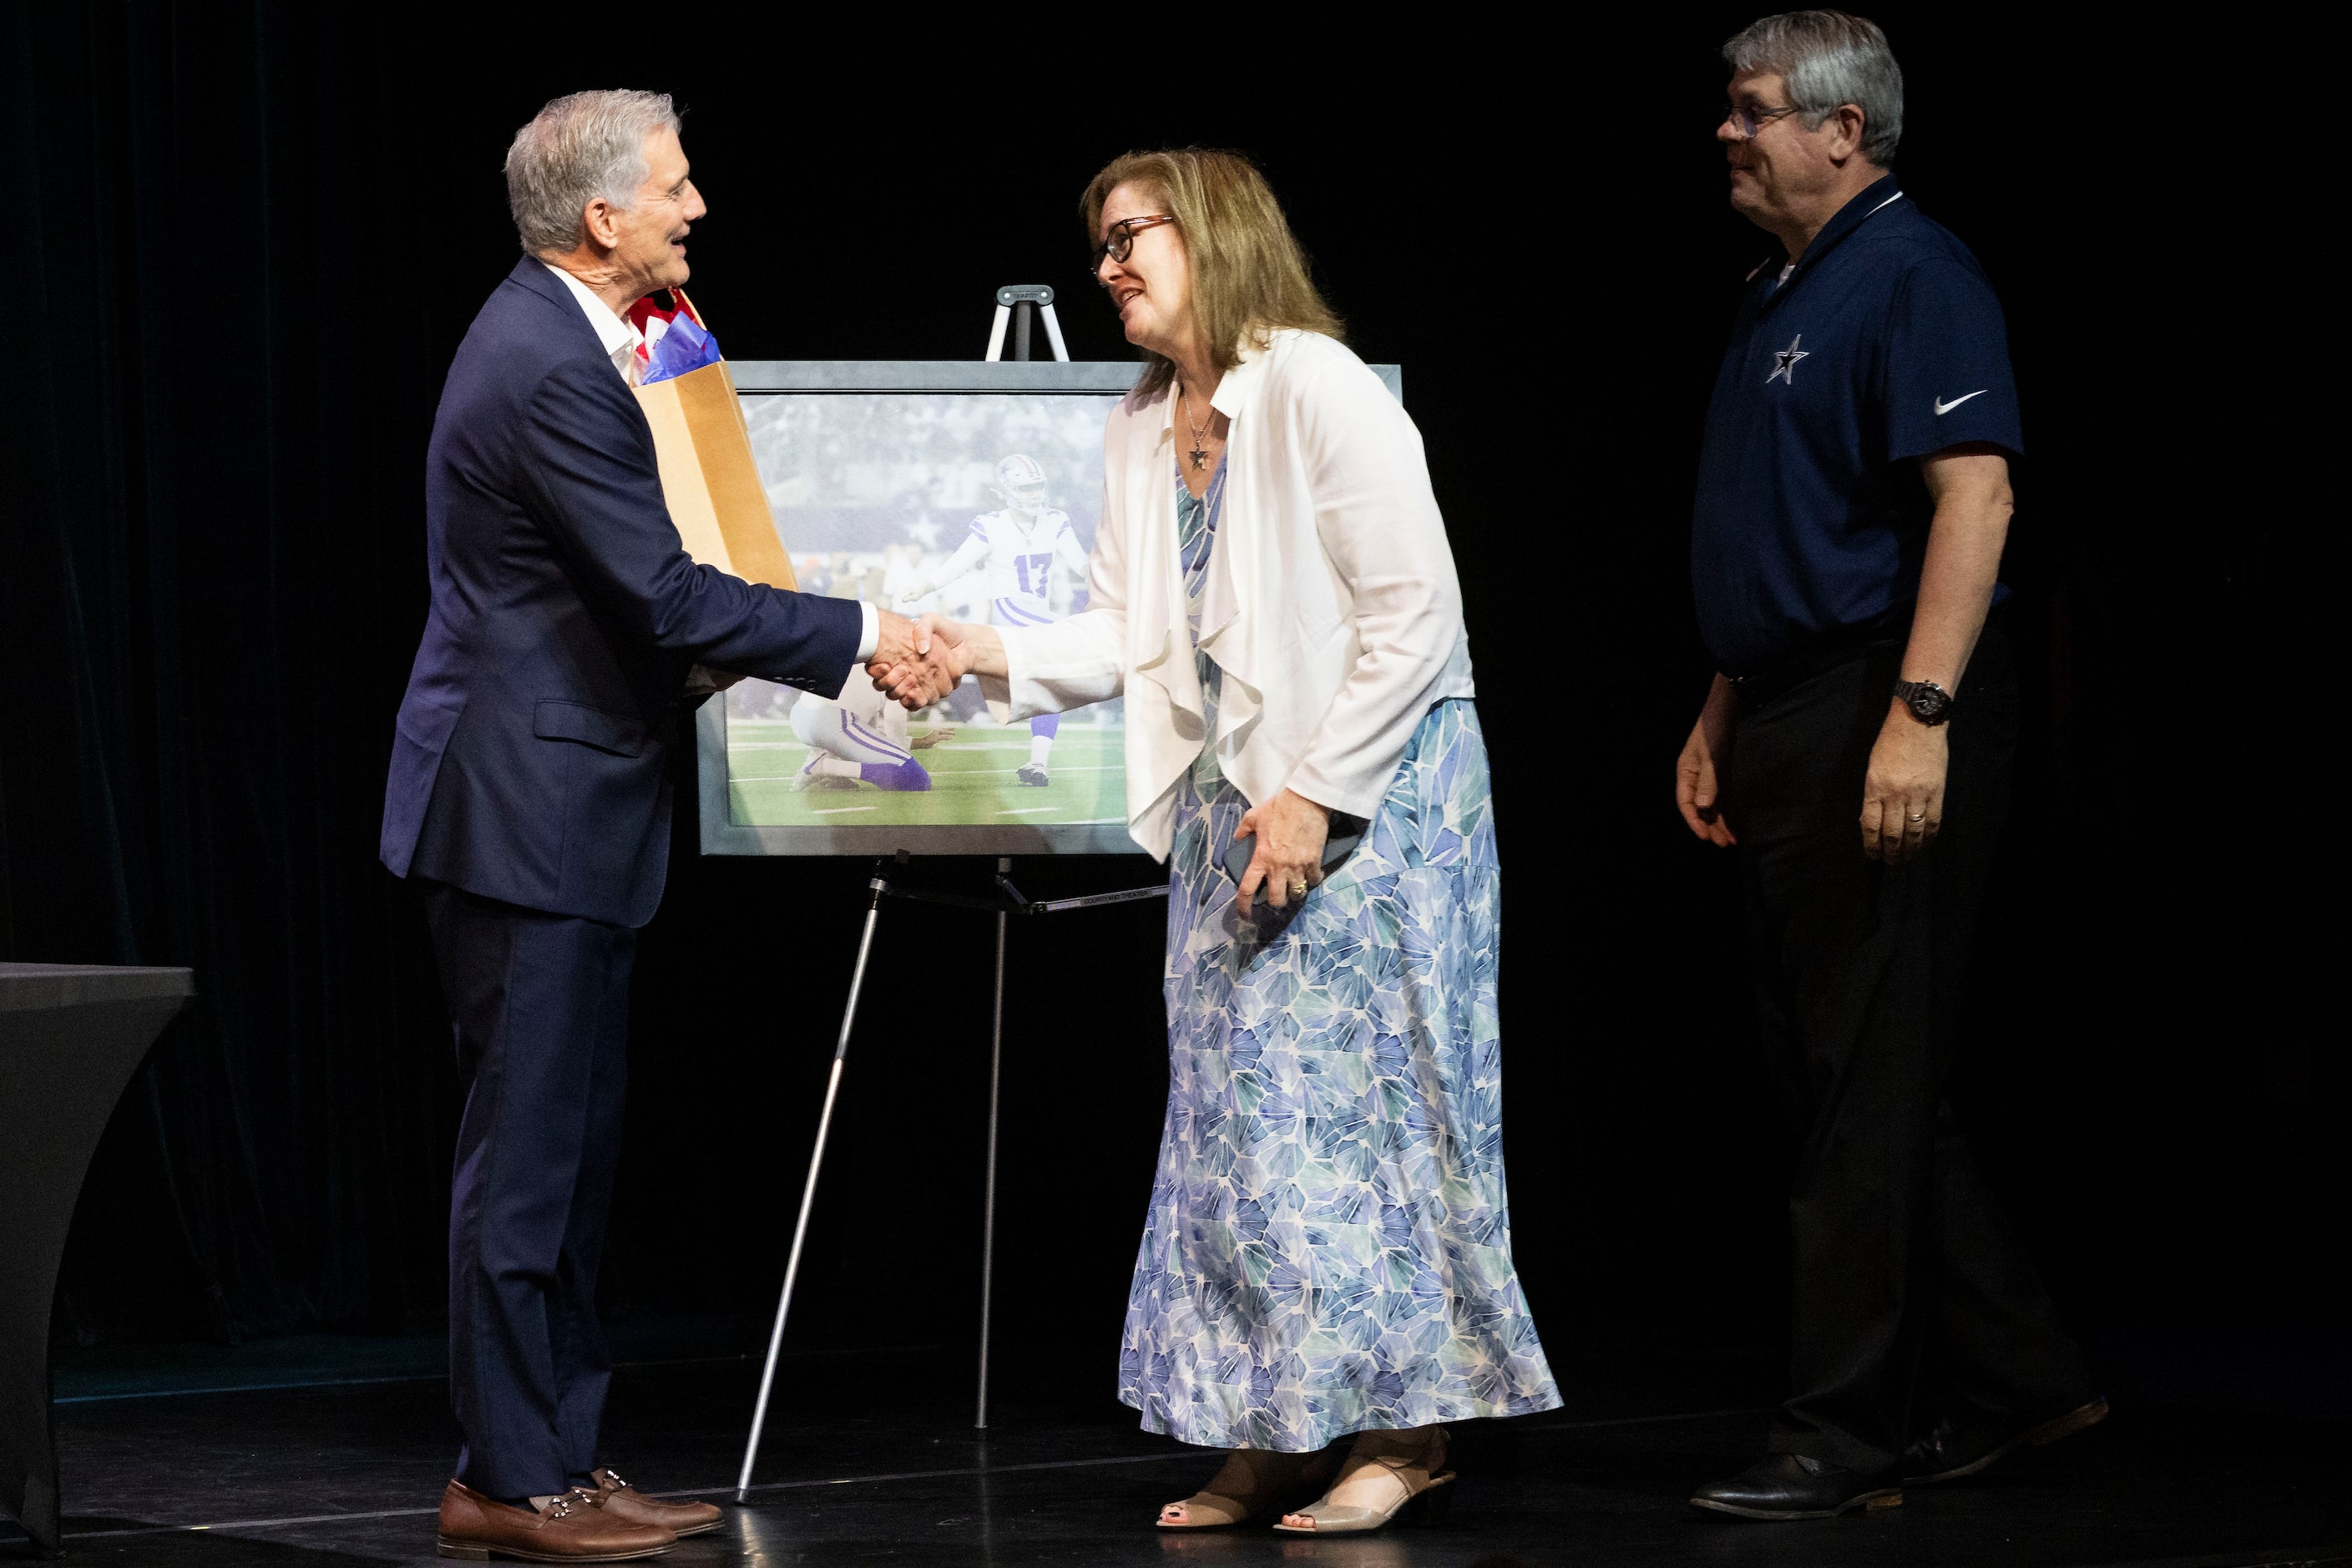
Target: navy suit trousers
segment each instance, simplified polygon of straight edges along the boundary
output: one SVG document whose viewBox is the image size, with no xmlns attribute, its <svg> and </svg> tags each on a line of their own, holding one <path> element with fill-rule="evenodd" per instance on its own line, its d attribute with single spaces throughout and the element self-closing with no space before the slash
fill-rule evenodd
<svg viewBox="0 0 2352 1568">
<path fill-rule="evenodd" d="M 456 1477 L 478 1491 L 507 1500 L 559 1493 L 593 1469 L 611 1363 L 593 1302 L 624 1117 L 627 999 L 636 932 L 626 927 L 522 909 L 435 882 L 422 882 L 428 923 L 454 1025 L 464 1103 L 453 1177 L 449 1266 L 450 1376 L 453 1408 L 464 1438 Z"/>
</svg>

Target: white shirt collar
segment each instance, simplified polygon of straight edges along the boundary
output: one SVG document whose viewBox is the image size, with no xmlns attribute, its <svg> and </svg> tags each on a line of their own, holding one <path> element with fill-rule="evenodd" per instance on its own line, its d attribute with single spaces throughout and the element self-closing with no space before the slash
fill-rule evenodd
<svg viewBox="0 0 2352 1568">
<path fill-rule="evenodd" d="M 1261 349 L 1247 334 L 1238 347 L 1239 363 L 1221 378 L 1217 392 L 1211 400 L 1213 408 L 1225 415 L 1229 420 L 1237 420 L 1244 411 L 1264 374 L 1271 339 L 1282 333 L 1269 334 L 1268 346 Z"/>
<path fill-rule="evenodd" d="M 1238 363 L 1221 376 L 1217 391 L 1210 400 L 1212 410 L 1223 414 L 1231 421 L 1241 417 L 1263 375 L 1272 339 L 1290 334 L 1287 328 L 1270 334 L 1267 348 L 1260 348 L 1246 335 L 1237 347 Z M 1173 433 L 1174 402 L 1172 384 L 1170 393 L 1163 396 L 1162 428 Z"/>
<path fill-rule="evenodd" d="M 642 331 L 620 317 L 573 275 L 561 268 L 542 262 L 572 292 L 616 370 L 630 385 L 636 384 L 636 350 L 643 342 Z"/>
</svg>

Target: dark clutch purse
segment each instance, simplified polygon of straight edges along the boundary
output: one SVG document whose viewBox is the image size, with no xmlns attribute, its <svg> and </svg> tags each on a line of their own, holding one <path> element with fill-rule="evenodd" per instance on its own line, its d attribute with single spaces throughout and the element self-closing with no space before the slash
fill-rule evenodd
<svg viewBox="0 0 2352 1568">
<path fill-rule="evenodd" d="M 1321 873 L 1327 879 L 1351 856 L 1369 830 L 1368 820 L 1347 814 L 1333 811 L 1329 817 L 1329 827 L 1320 863 Z M 1245 875 L 1255 852 L 1255 837 L 1237 837 L 1230 843 L 1221 861 L 1227 877 L 1237 886 Z"/>
</svg>

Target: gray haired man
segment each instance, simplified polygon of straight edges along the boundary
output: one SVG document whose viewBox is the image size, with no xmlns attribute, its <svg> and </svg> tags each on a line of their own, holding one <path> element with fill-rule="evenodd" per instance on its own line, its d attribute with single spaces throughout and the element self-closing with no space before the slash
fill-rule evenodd
<svg viewBox="0 0 2352 1568">
<path fill-rule="evenodd" d="M 594 1303 L 625 1101 L 627 998 L 636 931 L 654 915 L 666 880 L 674 755 L 689 671 L 698 664 L 837 696 L 856 661 L 909 661 L 920 650 L 901 616 L 749 583 L 689 560 L 666 508 L 650 428 L 635 396 L 641 338 L 629 315 L 645 295 L 688 280 L 686 238 L 704 213 L 666 95 L 608 89 L 555 100 L 517 134 L 507 162 L 509 198 L 524 254 L 482 307 L 448 371 L 427 456 L 425 498 L 430 612 L 395 726 L 380 852 L 388 868 L 419 886 L 451 1016 L 466 1108 L 459 1126 L 450 1216 L 450 1383 L 463 1447 L 439 1512 L 443 1556 L 608 1563 L 657 1554 L 722 1522 L 715 1505 L 661 1501 L 635 1492 L 600 1458 L 602 1412 L 612 1368 Z"/>
<path fill-rule="evenodd" d="M 1901 1487 L 1974 1473 L 2020 1445 L 2063 1436 L 2105 1414 L 2084 1363 L 1993 1204 L 1943 1100 L 1973 925 L 2005 811 L 2018 711 L 1997 575 L 2011 508 L 2008 468 L 2023 442 L 2000 304 L 1968 248 L 1917 211 L 1889 168 L 1902 129 L 1902 76 L 1879 28 L 1861 17 L 1811 10 L 1763 18 L 1727 43 L 1730 100 L 1719 128 L 1733 207 L 1781 242 L 1750 279 L 1709 406 L 1694 517 L 1693 580 L 1702 632 L 1719 671 L 1678 764 L 1677 804 L 1695 835 L 1738 854 L 1762 1036 L 1795 1125 L 1791 1394 L 1773 1422 L 1767 1459 L 1693 1496 L 1697 1507 L 1759 1520 L 1821 1517 L 1901 1502 Z M 1924 1356 L 1936 1370 L 1935 1404 L 1914 1403 Z"/>
</svg>

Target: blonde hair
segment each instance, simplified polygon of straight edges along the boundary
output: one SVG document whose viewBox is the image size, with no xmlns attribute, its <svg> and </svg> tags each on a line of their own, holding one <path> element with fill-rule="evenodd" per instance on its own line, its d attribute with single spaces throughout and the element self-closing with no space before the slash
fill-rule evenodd
<svg viewBox="0 0 2352 1568">
<path fill-rule="evenodd" d="M 1226 151 L 1187 148 L 1124 153 L 1091 179 L 1080 205 L 1089 245 L 1098 242 L 1101 214 L 1113 190 L 1125 184 L 1139 185 L 1176 219 L 1189 258 L 1192 311 L 1218 370 L 1230 370 L 1239 363 L 1243 342 L 1262 350 L 1275 330 L 1290 328 L 1341 338 L 1344 327 L 1311 281 L 1307 258 L 1262 173 L 1243 155 Z M 1162 355 L 1145 351 L 1147 368 L 1136 390 L 1145 396 L 1156 395 L 1172 382 L 1175 366 Z"/>
</svg>

